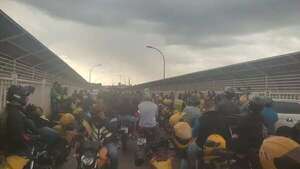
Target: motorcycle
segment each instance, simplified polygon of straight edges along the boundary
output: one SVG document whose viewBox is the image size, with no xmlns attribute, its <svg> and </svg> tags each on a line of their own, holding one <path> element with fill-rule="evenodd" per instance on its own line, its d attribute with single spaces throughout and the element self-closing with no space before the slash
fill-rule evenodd
<svg viewBox="0 0 300 169">
<path fill-rule="evenodd" d="M 97 167 L 97 161 L 98 157 L 97 152 L 99 149 L 99 143 L 90 141 L 87 141 L 83 142 L 80 148 L 80 150 L 78 162 L 78 169 L 96 169 Z"/>
<path fill-rule="evenodd" d="M 34 141 L 33 145 L 31 145 L 31 147 L 30 152 L 24 152 L 19 154 L 9 155 L 6 158 L 3 167 L 3 169 L 51 169 L 55 167 L 54 161 L 53 158 L 49 152 L 48 145 L 45 144 L 39 140 L 38 141 Z"/>
<path fill-rule="evenodd" d="M 78 137 L 77 141 L 78 145 L 76 152 L 77 162 L 77 168 L 80 169 L 102 169 L 109 168 L 110 160 L 108 156 L 108 152 L 107 148 L 103 144 L 103 140 L 99 139 L 93 139 L 88 135 L 93 133 L 93 127 L 88 123 L 84 120 L 82 124 L 83 126 L 86 134 L 82 134 Z M 99 129 L 100 130 L 103 128 Z"/>
<path fill-rule="evenodd" d="M 137 166 L 140 166 L 145 162 L 146 154 L 147 139 L 146 138 L 144 135 L 139 135 L 137 138 L 136 143 L 135 158 L 134 162 L 136 167 Z"/>
<path fill-rule="evenodd" d="M 174 160 L 175 154 L 173 150 L 175 149 L 171 148 L 170 143 L 168 139 L 157 141 L 159 142 L 151 142 L 151 144 L 147 144 L 147 139 L 144 137 L 138 137 L 137 142 L 137 150 L 135 156 L 136 157 L 135 161 L 135 165 L 137 166 L 141 166 L 146 161 L 150 163 L 151 168 L 156 169 L 171 169 L 175 168 Z"/>
<path fill-rule="evenodd" d="M 202 168 L 207 169 L 231 169 L 234 165 L 236 162 L 236 160 L 234 155 L 235 154 L 228 151 L 220 149 L 214 149 L 207 153 L 203 153 L 203 161 Z"/>
<path fill-rule="evenodd" d="M 130 136 L 129 135 L 129 128 L 133 126 L 131 125 L 129 120 L 125 118 L 125 119 L 120 118 L 120 131 L 119 129 L 120 138 L 119 138 L 121 142 L 121 147 L 123 151 L 126 151 L 127 149 L 128 140 Z"/>
<path fill-rule="evenodd" d="M 175 155 L 175 151 L 174 150 L 170 144 L 169 140 L 162 140 L 157 143 L 153 144 L 150 148 L 150 155 L 149 153 L 150 160 L 149 162 L 151 167 L 154 169 L 171 169 L 175 168 L 174 159 Z"/>
</svg>

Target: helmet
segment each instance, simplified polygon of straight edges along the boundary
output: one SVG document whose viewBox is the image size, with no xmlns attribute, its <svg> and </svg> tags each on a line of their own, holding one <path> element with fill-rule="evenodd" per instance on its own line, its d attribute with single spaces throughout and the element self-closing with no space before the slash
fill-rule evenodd
<svg viewBox="0 0 300 169">
<path fill-rule="evenodd" d="M 206 141 L 203 147 L 205 156 L 204 160 L 208 161 L 212 159 L 216 158 L 218 157 L 212 154 L 214 150 L 221 149 L 226 149 L 226 141 L 223 136 L 222 136 L 218 134 L 212 134 L 208 136 Z"/>
<path fill-rule="evenodd" d="M 8 166 L 3 168 L 11 169 L 15 169 L 24 168 L 28 162 L 30 160 L 28 159 L 27 159 L 21 156 L 13 155 L 12 156 L 8 156 L 6 159 L 7 165 Z"/>
<path fill-rule="evenodd" d="M 187 140 L 192 138 L 192 129 L 188 123 L 186 122 L 177 122 L 179 123 L 175 124 L 174 128 L 175 136 L 181 139 L 183 139 Z"/>
<path fill-rule="evenodd" d="M 26 97 L 33 93 L 35 89 L 34 87 L 30 86 L 21 86 L 13 85 L 11 86 L 10 86 L 7 92 L 7 94 L 6 98 L 8 102 L 13 103 L 17 103 L 23 105 L 27 104 L 26 103 Z"/>
<path fill-rule="evenodd" d="M 174 140 L 175 145 L 179 148 L 187 148 L 192 139 L 192 129 L 188 123 L 186 122 L 178 122 L 174 127 L 174 134 L 175 136 L 173 140 Z"/>
<path fill-rule="evenodd" d="M 260 161 L 263 168 L 264 169 L 277 169 L 274 163 L 274 161 L 275 159 L 280 157 L 290 151 L 300 146 L 299 145 L 299 144 L 292 140 L 288 138 L 279 136 L 271 136 L 263 141 L 263 143 L 261 146 L 259 154 Z"/>
<path fill-rule="evenodd" d="M 233 88 L 231 87 L 226 87 L 224 91 L 225 96 L 231 98 L 235 95 L 235 92 Z"/>
<path fill-rule="evenodd" d="M 224 138 L 225 137 L 220 136 L 222 135 L 216 134 L 213 134 L 209 135 L 206 141 L 205 147 L 206 145 L 206 147 L 210 147 L 224 149 L 226 148 L 226 142 Z"/>
<path fill-rule="evenodd" d="M 64 113 L 60 119 L 60 124 L 64 126 L 68 126 L 73 124 L 75 121 L 75 119 L 73 115 L 69 113 L 66 113 L 65 115 Z"/>
<path fill-rule="evenodd" d="M 250 110 L 255 113 L 260 113 L 263 109 L 265 105 L 265 103 L 264 99 L 263 99 L 260 97 L 256 97 L 258 96 L 254 97 L 249 101 L 249 110 Z"/>
<path fill-rule="evenodd" d="M 182 120 L 183 117 L 185 113 L 179 112 L 177 112 L 173 114 L 169 119 L 169 124 L 171 127 L 175 126 L 175 124 Z"/>
</svg>

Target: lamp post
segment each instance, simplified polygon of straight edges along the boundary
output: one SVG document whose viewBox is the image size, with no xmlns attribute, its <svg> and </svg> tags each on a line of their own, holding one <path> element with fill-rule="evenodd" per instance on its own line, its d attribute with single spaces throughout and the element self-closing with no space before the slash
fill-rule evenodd
<svg viewBox="0 0 300 169">
<path fill-rule="evenodd" d="M 91 77 L 92 79 L 91 75 L 92 77 L 92 72 L 94 69 L 94 68 L 102 66 L 101 64 L 97 64 L 93 66 L 92 66 L 89 71 L 89 83 L 91 83 Z"/>
<path fill-rule="evenodd" d="M 162 56 L 163 60 L 163 79 L 167 78 L 165 76 L 166 71 L 165 73 L 165 64 L 166 66 L 165 61 L 165 57 L 161 50 L 158 49 L 158 48 L 148 45 L 145 47 L 156 50 L 158 52 L 160 52 L 158 53 Z"/>
</svg>

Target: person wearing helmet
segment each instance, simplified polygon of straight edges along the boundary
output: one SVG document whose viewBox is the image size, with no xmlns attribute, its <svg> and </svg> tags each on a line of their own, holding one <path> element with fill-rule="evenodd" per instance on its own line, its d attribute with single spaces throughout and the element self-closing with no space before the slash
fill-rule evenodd
<svg viewBox="0 0 300 169">
<path fill-rule="evenodd" d="M 238 142 L 241 144 L 238 144 L 237 152 L 242 153 L 246 153 L 251 149 L 258 149 L 261 144 L 263 140 L 263 128 L 264 122 L 261 113 L 264 107 L 264 99 L 259 97 L 255 97 L 250 100 L 249 105 L 248 107 L 249 111 L 246 116 L 242 117 L 239 122 L 237 127 L 236 132 L 238 136 Z"/>
<path fill-rule="evenodd" d="M 118 149 L 116 144 L 115 143 L 115 132 L 113 132 L 115 128 L 114 127 L 114 123 L 117 119 L 115 120 L 114 118 L 110 120 L 107 118 L 105 113 L 107 109 L 107 105 L 104 99 L 99 97 L 92 109 L 92 118 L 90 121 L 90 125 L 92 129 L 92 132 L 90 136 L 89 136 L 91 140 L 95 141 L 99 141 L 107 148 L 109 157 L 111 162 L 110 165 L 110 169 L 117 169 L 118 167 Z"/>
<path fill-rule="evenodd" d="M 226 144 L 226 140 L 221 135 L 217 134 L 212 134 L 210 135 L 209 135 L 203 147 L 203 160 L 204 164 L 208 164 L 208 165 L 213 167 L 216 168 L 215 166 L 222 166 L 223 163 L 226 162 L 227 159 L 222 159 L 218 153 L 215 152 L 220 152 L 225 151 L 227 147 Z M 217 167 L 219 168 L 221 167 Z"/>
<path fill-rule="evenodd" d="M 212 134 L 218 134 L 225 138 L 227 141 L 228 142 L 230 135 L 228 129 L 224 120 L 222 112 L 216 110 L 216 108 L 215 103 L 208 103 L 210 104 L 206 104 L 206 112 L 204 112 L 198 120 L 198 124 L 197 133 L 195 133 L 196 138 L 196 142 L 199 147 L 203 148 L 204 143 L 205 143 L 208 136 Z"/>
<path fill-rule="evenodd" d="M 188 123 L 186 122 L 178 122 L 173 126 L 172 141 L 173 143 L 177 153 L 176 153 L 181 160 L 180 165 L 180 169 L 186 169 L 190 168 L 189 165 L 189 161 L 187 152 L 190 144 L 193 141 L 192 136 L 192 129 Z"/>
<path fill-rule="evenodd" d="M 57 132 L 70 143 L 74 137 L 75 137 L 76 133 L 74 129 L 75 129 L 75 117 L 70 113 L 64 113 L 60 118 L 58 124 L 52 128 Z"/>
<path fill-rule="evenodd" d="M 223 96 L 215 96 L 217 97 L 216 102 L 216 110 L 222 114 L 224 122 L 225 122 L 228 127 L 236 124 L 240 115 L 240 110 L 235 100 L 235 94 L 233 89 L 229 87 L 225 89 L 224 94 Z"/>
<path fill-rule="evenodd" d="M 258 168 L 259 168 L 259 164 L 257 162 L 257 155 L 256 155 L 264 138 L 264 122 L 261 113 L 264 107 L 264 99 L 259 97 L 254 97 L 250 100 L 249 104 L 249 108 L 248 106 L 249 111 L 245 116 L 241 117 L 238 124 L 236 128 L 236 131 L 234 135 L 232 135 L 232 149 L 238 154 L 244 157 L 241 161 L 245 162 L 241 162 L 241 166 L 248 165 L 248 161 L 249 162 L 254 166 Z"/>
<path fill-rule="evenodd" d="M 264 123 L 267 128 L 268 134 L 270 135 L 275 133 L 275 124 L 278 120 L 278 116 L 277 112 L 274 111 L 272 107 L 273 100 L 270 98 L 266 98 L 265 101 L 265 106 L 262 112 L 263 120 L 264 118 Z"/>
<path fill-rule="evenodd" d="M 199 106 L 200 102 L 199 98 L 193 94 L 187 103 L 187 106 L 184 108 L 183 113 L 184 111 L 183 119 L 187 122 L 189 123 L 192 128 L 193 132 L 193 137 L 197 137 L 196 136 L 198 132 L 199 124 L 199 119 L 202 115 L 203 114 L 200 110 L 198 106 Z"/>
<path fill-rule="evenodd" d="M 296 169 L 300 168 L 300 157 L 299 159 L 300 151 L 300 145 L 294 141 L 286 137 L 278 136 L 272 136 L 270 137 L 265 139 L 262 144 L 259 151 L 259 158 L 261 165 L 263 169 Z"/>
<path fill-rule="evenodd" d="M 248 108 L 249 100 L 247 95 L 242 95 L 241 97 L 240 95 L 239 102 L 240 111 L 243 115 L 244 114 L 248 112 Z"/>
<path fill-rule="evenodd" d="M 52 113 L 51 114 L 51 120 L 54 121 L 58 120 L 60 111 L 61 111 L 60 103 L 62 98 L 61 99 L 62 88 L 61 86 L 58 82 L 54 82 L 52 87 L 51 90 L 50 94 L 51 108 Z"/>
<path fill-rule="evenodd" d="M 6 101 L 7 99 L 6 109 L 5 111 L 7 115 L 7 139 L 9 146 L 9 151 L 15 152 L 15 153 L 19 152 L 23 152 L 27 150 L 27 144 L 31 142 L 31 138 L 27 131 L 25 130 L 30 129 L 32 129 L 32 121 L 28 119 L 24 113 L 24 108 L 27 103 L 28 99 L 28 96 L 34 92 L 34 88 L 32 87 L 26 86 L 28 87 L 20 86 L 13 85 L 11 86 L 10 86 L 7 92 L 7 96 Z"/>
</svg>

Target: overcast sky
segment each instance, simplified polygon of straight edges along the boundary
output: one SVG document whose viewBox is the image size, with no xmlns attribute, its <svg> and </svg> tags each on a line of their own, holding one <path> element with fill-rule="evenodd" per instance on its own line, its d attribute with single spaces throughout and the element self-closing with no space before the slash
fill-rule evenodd
<svg viewBox="0 0 300 169">
<path fill-rule="evenodd" d="M 105 84 L 116 84 L 122 74 L 122 80 L 127 82 L 129 77 L 134 84 L 156 80 L 162 78 L 162 59 L 158 53 L 144 46 L 152 45 L 162 50 L 166 57 L 166 73 L 168 77 L 241 62 L 292 52 L 300 51 L 300 0 L 0 0 L 0 8 L 62 58 L 84 77 L 88 79 L 88 71 L 91 66 L 97 64 L 103 65 L 95 70 L 93 76 L 93 82 L 101 82 Z"/>
</svg>

